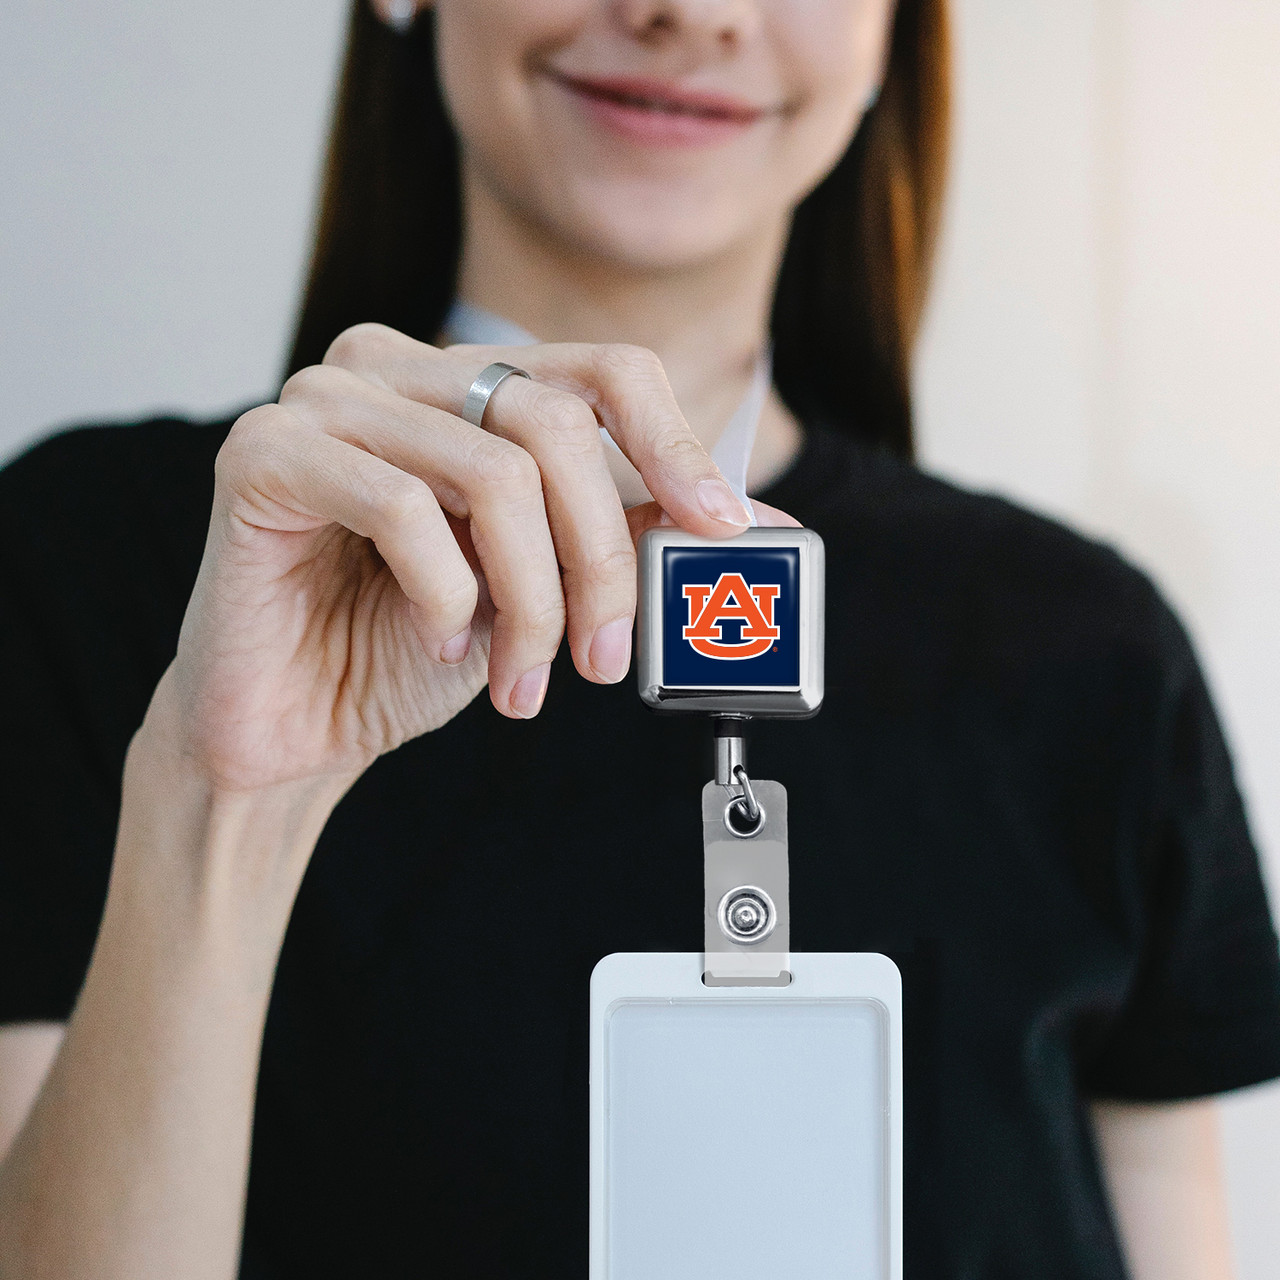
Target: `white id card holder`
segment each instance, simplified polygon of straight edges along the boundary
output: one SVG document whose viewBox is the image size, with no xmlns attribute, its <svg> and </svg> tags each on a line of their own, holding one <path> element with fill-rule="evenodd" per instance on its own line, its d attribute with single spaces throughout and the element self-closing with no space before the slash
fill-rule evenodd
<svg viewBox="0 0 1280 1280">
<path fill-rule="evenodd" d="M 812 953 L 791 955 L 792 982 L 786 987 L 706 987 L 702 953 L 693 953 L 612 954 L 599 961 L 591 981 L 590 1280 L 897 1280 L 901 1275 L 901 1035 L 899 975 L 891 961 L 876 954 Z"/>
</svg>

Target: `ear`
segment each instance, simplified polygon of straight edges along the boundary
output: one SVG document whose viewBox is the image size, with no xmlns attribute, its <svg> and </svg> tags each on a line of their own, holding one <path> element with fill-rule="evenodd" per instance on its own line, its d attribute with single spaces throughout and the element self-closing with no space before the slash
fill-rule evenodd
<svg viewBox="0 0 1280 1280">
<path fill-rule="evenodd" d="M 372 9 L 376 17 L 397 33 L 402 34 L 406 32 L 412 27 L 420 12 L 429 6 L 430 0 L 370 0 Z"/>
</svg>

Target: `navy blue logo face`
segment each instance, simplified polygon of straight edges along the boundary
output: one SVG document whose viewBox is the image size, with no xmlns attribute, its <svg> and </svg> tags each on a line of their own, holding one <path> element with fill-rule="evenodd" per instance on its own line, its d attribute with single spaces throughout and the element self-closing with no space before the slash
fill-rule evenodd
<svg viewBox="0 0 1280 1280">
<path fill-rule="evenodd" d="M 798 687 L 800 678 L 799 597 L 800 552 L 795 548 L 722 548 L 712 547 L 667 547 L 663 552 L 663 643 L 662 682 L 665 687 L 740 688 Z"/>
</svg>

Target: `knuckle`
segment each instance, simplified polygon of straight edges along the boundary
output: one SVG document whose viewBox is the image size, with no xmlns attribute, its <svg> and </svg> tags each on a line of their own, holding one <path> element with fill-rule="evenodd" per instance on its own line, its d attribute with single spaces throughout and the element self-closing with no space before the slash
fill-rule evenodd
<svg viewBox="0 0 1280 1280">
<path fill-rule="evenodd" d="M 325 402 L 334 396 L 342 379 L 335 369 L 323 365 L 311 365 L 298 370 L 287 379 L 282 388 L 279 399 L 281 404 L 288 403 L 316 404 Z"/>
<path fill-rule="evenodd" d="M 584 400 L 573 394 L 552 389 L 540 398 L 535 410 L 540 429 L 558 445 L 580 448 L 594 444 L 597 438 L 599 426 L 594 413 Z"/>
<path fill-rule="evenodd" d="M 634 585 L 636 569 L 636 556 L 634 548 L 628 541 L 625 545 L 621 544 L 604 550 L 589 560 L 582 570 L 582 584 L 589 588 L 613 587 L 620 581 Z"/>
<path fill-rule="evenodd" d="M 478 586 L 474 576 L 464 565 L 459 572 L 434 583 L 431 611 L 444 628 L 452 634 L 462 626 L 473 615 L 478 602 Z"/>
<path fill-rule="evenodd" d="M 603 379 L 609 383 L 622 382 L 651 382 L 655 380 L 665 381 L 665 371 L 658 355 L 650 349 L 635 344 L 604 344 L 596 348 L 595 363 Z"/>
<path fill-rule="evenodd" d="M 563 596 L 558 592 L 541 596 L 527 602 L 521 613 L 521 630 L 529 640 L 544 640 L 552 644 L 558 640 L 564 629 L 566 612 Z"/>
<path fill-rule="evenodd" d="M 248 410 L 237 419 L 219 449 L 214 462 L 215 480 L 233 484 L 240 480 L 254 464 L 270 454 L 285 424 L 285 416 L 277 404 L 267 404 Z"/>
<path fill-rule="evenodd" d="M 518 446 L 494 436 L 485 436 L 479 438 L 471 460 L 471 467 L 474 478 L 483 487 L 497 490 L 505 494 L 524 496 L 541 489 L 541 475 L 536 462 L 530 454 Z"/>
<path fill-rule="evenodd" d="M 386 325 L 374 322 L 361 322 L 345 329 L 334 338 L 327 349 L 322 362 L 326 366 L 335 365 L 352 366 L 370 358 L 371 354 L 389 347 L 395 331 Z"/>
<path fill-rule="evenodd" d="M 669 430 L 658 433 L 651 443 L 652 455 L 662 465 L 678 470 L 707 470 L 708 457 L 704 448 L 691 433 Z"/>
<path fill-rule="evenodd" d="M 406 473 L 395 473 L 380 478 L 374 483 L 371 498 L 372 505 L 382 526 L 389 532 L 419 523 L 429 515 L 435 503 L 434 496 L 424 482 Z"/>
</svg>

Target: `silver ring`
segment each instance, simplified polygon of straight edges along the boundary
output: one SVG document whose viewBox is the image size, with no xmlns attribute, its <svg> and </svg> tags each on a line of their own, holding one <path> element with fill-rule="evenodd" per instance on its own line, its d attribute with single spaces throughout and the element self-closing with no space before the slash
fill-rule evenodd
<svg viewBox="0 0 1280 1280">
<path fill-rule="evenodd" d="M 530 375 L 526 371 L 504 362 L 494 362 L 484 368 L 471 385 L 466 395 L 461 416 L 473 426 L 481 427 L 485 411 L 491 397 L 497 388 L 508 376 L 515 375 L 529 379 Z"/>
<path fill-rule="evenodd" d="M 741 798 L 745 804 L 746 812 L 749 822 L 754 823 L 759 819 L 760 811 L 749 778 L 743 765 L 739 764 L 733 769 L 733 775 L 744 791 Z"/>
</svg>

